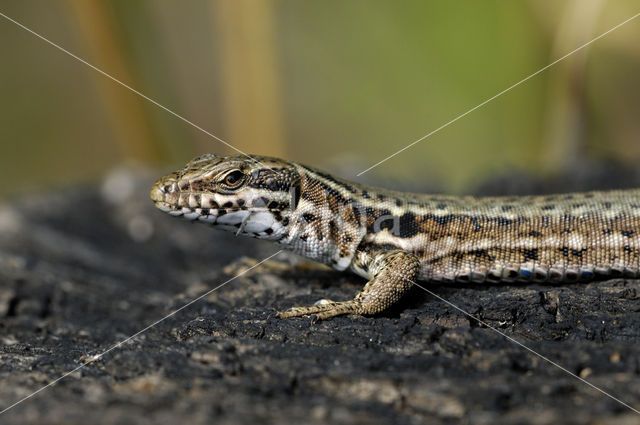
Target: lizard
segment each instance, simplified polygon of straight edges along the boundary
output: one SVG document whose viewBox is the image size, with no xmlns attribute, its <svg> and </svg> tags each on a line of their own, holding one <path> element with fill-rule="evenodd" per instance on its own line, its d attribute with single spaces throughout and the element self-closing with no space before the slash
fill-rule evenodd
<svg viewBox="0 0 640 425">
<path fill-rule="evenodd" d="M 195 158 L 179 170 L 157 180 L 149 193 L 157 208 L 172 215 L 208 224 L 220 229 L 276 242 L 286 249 L 340 271 L 349 270 L 369 280 L 353 299 L 345 301 L 322 300 L 310 306 L 294 307 L 278 313 L 280 319 L 312 315 L 320 320 L 343 314 L 373 315 L 382 312 L 398 301 L 416 281 L 443 283 L 586 282 L 617 277 L 640 278 L 640 189 L 634 189 L 517 197 L 481 197 L 399 192 L 347 181 L 323 171 L 291 161 L 263 156 L 205 154 Z"/>
</svg>

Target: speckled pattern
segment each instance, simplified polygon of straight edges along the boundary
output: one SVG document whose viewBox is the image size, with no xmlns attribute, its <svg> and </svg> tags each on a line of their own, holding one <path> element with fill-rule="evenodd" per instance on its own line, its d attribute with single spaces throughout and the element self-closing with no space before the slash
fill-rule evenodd
<svg viewBox="0 0 640 425">
<path fill-rule="evenodd" d="M 325 301 L 311 307 L 295 308 L 280 314 L 285 317 L 315 314 L 320 319 L 347 313 L 369 314 L 380 312 L 398 300 L 414 281 L 491 283 L 504 282 L 583 282 L 615 277 L 638 278 L 640 262 L 640 190 L 629 190 L 518 197 L 457 197 L 396 192 L 349 182 L 300 164 L 275 158 L 238 155 L 223 157 L 210 154 L 193 159 L 183 169 L 157 180 L 150 194 L 157 207 L 173 215 L 201 221 L 240 234 L 276 241 L 287 249 L 340 270 L 348 269 L 371 280 L 359 295 L 347 302 Z"/>
</svg>

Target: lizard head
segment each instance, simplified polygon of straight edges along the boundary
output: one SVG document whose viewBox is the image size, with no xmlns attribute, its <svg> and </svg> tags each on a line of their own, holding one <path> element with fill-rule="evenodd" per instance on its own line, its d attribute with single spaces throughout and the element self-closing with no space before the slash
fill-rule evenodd
<svg viewBox="0 0 640 425">
<path fill-rule="evenodd" d="M 160 178 L 151 188 L 150 196 L 157 208 L 174 216 L 181 216 L 189 220 L 197 220 L 240 234 L 246 234 L 260 238 L 277 240 L 286 232 L 292 211 L 296 208 L 300 194 L 300 176 L 294 165 L 288 161 L 266 157 L 241 155 L 221 156 L 207 154 L 197 157 L 186 164 L 184 168 Z"/>
</svg>

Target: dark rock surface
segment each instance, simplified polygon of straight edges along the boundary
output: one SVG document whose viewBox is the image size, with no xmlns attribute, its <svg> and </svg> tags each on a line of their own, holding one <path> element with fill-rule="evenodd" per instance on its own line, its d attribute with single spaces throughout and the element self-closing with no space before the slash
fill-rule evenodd
<svg viewBox="0 0 640 425">
<path fill-rule="evenodd" d="M 356 276 L 320 269 L 284 252 L 269 262 L 241 276 L 0 415 L 0 423 L 193 424 L 285 423 L 578 424 L 638 424 L 639 415 L 437 298 L 416 288 L 398 307 L 379 317 L 341 317 L 314 324 L 308 319 L 277 320 L 274 311 L 323 298 L 348 299 L 365 283 Z M 174 219 L 155 210 L 147 196 L 150 181 L 122 171 L 111 174 L 102 186 L 26 196 L 0 206 L 0 410 L 8 407 L 216 286 L 248 268 L 246 257 L 261 260 L 276 252 L 278 247 Z M 585 285 L 429 286 L 436 294 L 628 404 L 640 410 L 640 281 L 613 280 Z M 497 193 L 515 180 L 509 179 L 482 190 Z M 523 187 L 537 191 L 535 184 Z"/>
</svg>

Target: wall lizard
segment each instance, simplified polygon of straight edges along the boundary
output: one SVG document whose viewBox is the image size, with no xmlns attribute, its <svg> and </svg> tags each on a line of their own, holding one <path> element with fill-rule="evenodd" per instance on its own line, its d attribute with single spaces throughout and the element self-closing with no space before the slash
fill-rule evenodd
<svg viewBox="0 0 640 425">
<path fill-rule="evenodd" d="M 584 282 L 618 277 L 635 278 L 640 277 L 640 189 L 516 197 L 460 197 L 397 192 L 350 182 L 301 164 L 276 158 L 243 155 L 221 156 L 207 154 L 194 159 L 182 169 L 159 179 L 152 187 L 150 195 L 156 206 L 171 215 L 205 223 L 240 234 L 273 241 L 291 251 L 339 270 L 349 270 L 370 280 L 361 291 L 350 301 L 335 302 L 326 300 L 307 307 L 295 307 L 278 314 L 282 318 L 311 315 L 321 319 L 343 314 L 374 314 L 383 311 L 402 297 L 415 281 L 481 283 L 516 282 Z"/>
</svg>

